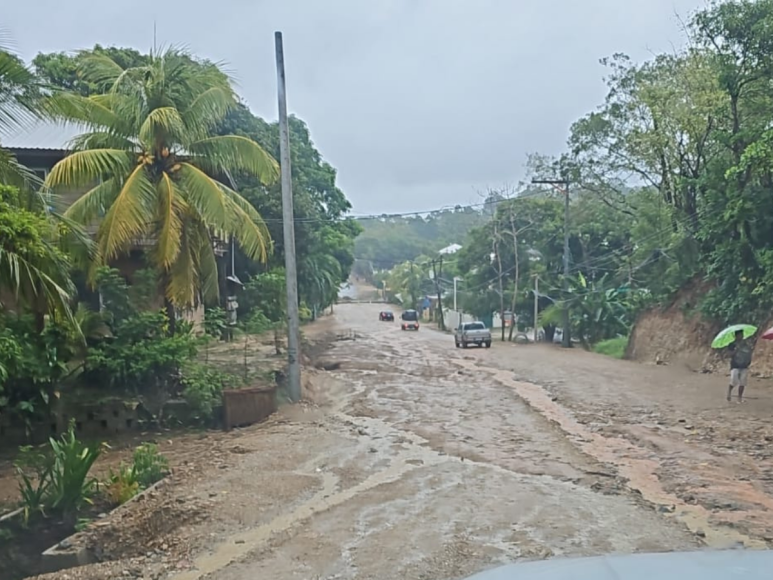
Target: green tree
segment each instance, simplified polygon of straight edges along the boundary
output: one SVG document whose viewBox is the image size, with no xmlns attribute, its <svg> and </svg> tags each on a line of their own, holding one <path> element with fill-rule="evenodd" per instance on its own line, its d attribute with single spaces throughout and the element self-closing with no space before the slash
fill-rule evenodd
<svg viewBox="0 0 773 580">
<path fill-rule="evenodd" d="M 62 120 L 85 125 L 90 129 L 73 140 L 73 153 L 55 166 L 45 182 L 50 189 L 90 187 L 66 212 L 66 216 L 83 225 L 99 221 L 95 265 L 105 265 L 129 251 L 136 239 L 151 239 L 150 263 L 162 274 L 166 299 L 171 307 L 189 307 L 218 297 L 217 270 L 213 245 L 216 239 L 233 236 L 250 259 L 267 260 L 270 238 L 257 210 L 223 181 L 231 172 L 244 172 L 267 184 L 277 177 L 277 164 L 255 141 L 239 135 L 218 135 L 214 131 L 238 101 L 228 79 L 213 63 L 195 61 L 189 54 L 172 49 L 149 56 L 146 64 L 125 68 L 109 55 L 94 52 L 81 55 L 78 62 L 78 78 L 99 88 L 100 93 L 87 95 L 69 92 L 56 93 L 47 103 L 52 114 Z"/>
</svg>

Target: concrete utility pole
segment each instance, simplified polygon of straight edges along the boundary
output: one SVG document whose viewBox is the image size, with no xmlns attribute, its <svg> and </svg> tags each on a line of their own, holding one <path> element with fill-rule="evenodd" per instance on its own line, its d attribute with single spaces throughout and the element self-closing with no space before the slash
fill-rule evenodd
<svg viewBox="0 0 773 580">
<path fill-rule="evenodd" d="M 539 286 L 539 276 L 535 274 L 534 285 L 534 343 L 538 342 L 538 314 Z"/>
<path fill-rule="evenodd" d="M 566 348 L 571 347 L 569 309 L 567 304 L 569 287 L 569 214 L 569 191 L 570 183 L 567 179 L 553 180 L 544 180 L 532 179 L 532 184 L 547 184 L 552 186 L 564 195 L 565 200 L 564 215 L 564 239 L 563 262 L 563 288 L 564 292 L 563 313 L 562 346 Z"/>
<path fill-rule="evenodd" d="M 440 330 L 445 330 L 445 325 L 442 307 L 442 293 L 439 280 L 440 276 L 442 276 L 442 271 L 443 257 L 442 254 L 438 260 L 433 259 L 431 262 L 433 274 L 438 300 L 438 323 Z M 439 265 L 436 271 L 436 263 Z"/>
<path fill-rule="evenodd" d="M 282 33 L 277 31 L 275 35 L 279 120 L 281 186 L 283 214 L 283 227 L 288 327 L 288 395 L 292 402 L 298 402 L 301 397 L 300 340 L 300 329 L 294 225 L 294 218 L 288 119 L 287 112 L 285 72 Z"/>
<path fill-rule="evenodd" d="M 462 279 L 458 277 L 454 277 L 453 281 L 454 287 L 453 301 L 454 303 L 454 311 L 458 311 L 457 304 L 457 296 L 458 282 Z"/>
</svg>

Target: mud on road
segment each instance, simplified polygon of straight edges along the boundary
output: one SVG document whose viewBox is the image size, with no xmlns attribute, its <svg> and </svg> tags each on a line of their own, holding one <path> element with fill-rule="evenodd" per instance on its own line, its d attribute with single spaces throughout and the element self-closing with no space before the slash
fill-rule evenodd
<svg viewBox="0 0 773 580">
<path fill-rule="evenodd" d="M 417 333 L 401 332 L 398 324 L 378 322 L 378 304 L 338 305 L 335 317 L 316 331 L 331 343 L 317 361 L 318 371 L 307 370 L 307 395 L 317 403 L 285 407 L 265 424 L 218 438 L 206 460 L 192 462 L 153 498 L 181 523 L 172 530 L 164 526 L 163 510 L 156 510 L 160 533 L 142 532 L 152 547 L 139 547 L 128 520 L 105 554 L 125 561 L 72 573 L 70 578 L 109 578 L 115 575 L 186 580 L 247 580 L 255 577 L 321 579 L 461 578 L 486 568 L 516 560 L 620 552 L 679 550 L 701 546 L 764 545 L 764 529 L 771 512 L 762 502 L 770 499 L 749 470 L 748 481 L 729 483 L 734 469 L 746 453 L 727 454 L 738 460 L 716 461 L 711 440 L 701 441 L 703 407 L 683 424 L 677 396 L 656 404 L 636 387 L 628 394 L 608 390 L 651 370 L 617 361 L 533 346 L 496 345 L 490 350 L 455 350 L 450 336 L 426 328 Z M 707 502 L 732 503 L 737 494 L 747 498 L 733 510 L 711 507 Z M 175 516 L 190 505 L 191 517 Z"/>
</svg>

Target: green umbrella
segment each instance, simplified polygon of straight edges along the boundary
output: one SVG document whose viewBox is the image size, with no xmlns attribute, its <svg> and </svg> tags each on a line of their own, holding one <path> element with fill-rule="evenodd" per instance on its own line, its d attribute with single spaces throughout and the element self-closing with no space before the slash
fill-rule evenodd
<svg viewBox="0 0 773 580">
<path fill-rule="evenodd" d="M 736 324 L 728 327 L 718 333 L 711 343 L 711 347 L 717 349 L 725 348 L 735 340 L 735 333 L 739 331 L 743 331 L 743 338 L 746 339 L 754 335 L 758 330 L 756 326 L 745 324 Z"/>
</svg>

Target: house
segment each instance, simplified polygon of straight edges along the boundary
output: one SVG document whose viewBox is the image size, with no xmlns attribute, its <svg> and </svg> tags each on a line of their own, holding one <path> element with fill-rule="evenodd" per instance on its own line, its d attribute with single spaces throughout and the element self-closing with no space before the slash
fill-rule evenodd
<svg viewBox="0 0 773 580">
<path fill-rule="evenodd" d="M 454 243 L 450 245 L 438 251 L 440 252 L 437 253 L 444 255 L 449 255 L 454 254 L 463 248 L 462 247 L 462 246 L 458 244 Z"/>
<path fill-rule="evenodd" d="M 65 158 L 69 153 L 67 149 L 23 147 L 15 148 L 11 147 L 7 149 L 15 155 L 18 162 L 31 170 L 41 179 L 45 179 L 56 163 Z M 115 261 L 112 265 L 119 270 L 126 280 L 128 284 L 132 284 L 136 272 L 144 268 L 143 254 L 153 241 L 148 239 L 136 239 L 128 254 Z M 52 209 L 62 212 L 86 192 L 88 188 L 76 189 L 78 190 L 60 192 L 52 203 Z M 225 297 L 225 256 L 227 252 L 226 243 L 216 242 L 215 253 L 221 266 L 219 269 L 221 274 L 221 295 Z M 181 313 L 181 317 L 192 322 L 197 326 L 203 323 L 204 313 L 203 304 L 189 312 Z M 96 234 L 97 226 L 92 226 L 86 229 L 92 236 Z M 159 297 L 159 308 L 163 302 Z"/>
</svg>

